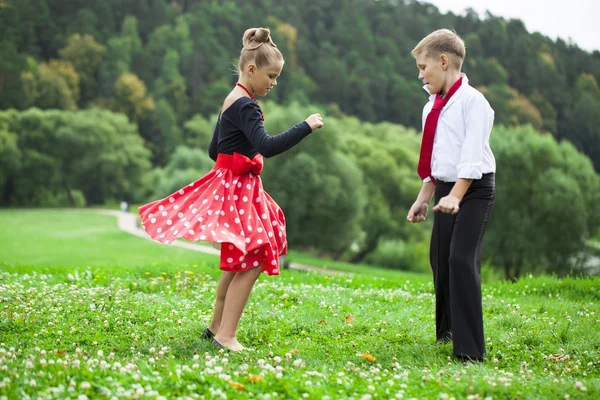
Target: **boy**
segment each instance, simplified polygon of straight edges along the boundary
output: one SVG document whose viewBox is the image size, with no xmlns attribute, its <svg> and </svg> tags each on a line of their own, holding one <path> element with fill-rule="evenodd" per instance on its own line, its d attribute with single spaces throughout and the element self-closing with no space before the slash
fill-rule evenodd
<svg viewBox="0 0 600 400">
<path fill-rule="evenodd" d="M 489 145 L 489 138 L 493 124 L 494 112 L 482 94 L 468 84 L 468 77 L 460 71 L 466 53 L 464 43 L 456 33 L 442 28 L 422 39 L 412 52 L 419 70 L 419 79 L 423 81 L 425 90 L 430 94 L 430 99 L 423 109 L 423 135 L 418 170 L 423 184 L 417 199 L 409 211 L 407 218 L 409 222 L 417 223 L 425 220 L 431 198 L 435 193 L 434 222 L 430 247 L 430 262 L 433 270 L 436 301 L 436 335 L 438 344 L 452 340 L 455 355 L 462 360 L 482 361 L 485 352 L 480 279 L 480 272 L 483 236 L 492 210 L 495 197 L 495 160 Z"/>
</svg>

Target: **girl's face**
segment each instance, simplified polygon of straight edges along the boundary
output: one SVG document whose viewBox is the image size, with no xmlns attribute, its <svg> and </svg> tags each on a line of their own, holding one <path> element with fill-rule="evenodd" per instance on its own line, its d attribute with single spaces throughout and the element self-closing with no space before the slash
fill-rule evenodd
<svg viewBox="0 0 600 400">
<path fill-rule="evenodd" d="M 250 73 L 252 90 L 259 96 L 266 96 L 273 87 L 277 85 L 277 79 L 282 72 L 283 62 L 279 60 L 277 60 L 268 65 L 261 68 L 256 68 L 253 64 Z"/>
</svg>

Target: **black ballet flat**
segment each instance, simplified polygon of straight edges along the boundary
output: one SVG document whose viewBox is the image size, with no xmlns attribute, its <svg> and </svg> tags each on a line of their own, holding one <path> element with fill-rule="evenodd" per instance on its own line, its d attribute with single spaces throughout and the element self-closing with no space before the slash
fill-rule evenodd
<svg viewBox="0 0 600 400">
<path fill-rule="evenodd" d="M 215 348 L 220 349 L 225 349 L 225 347 L 215 339 L 213 339 L 212 343 Z"/>
<path fill-rule="evenodd" d="M 212 339 L 214 337 L 214 333 L 208 328 L 203 332 L 202 337 L 204 339 Z"/>
</svg>

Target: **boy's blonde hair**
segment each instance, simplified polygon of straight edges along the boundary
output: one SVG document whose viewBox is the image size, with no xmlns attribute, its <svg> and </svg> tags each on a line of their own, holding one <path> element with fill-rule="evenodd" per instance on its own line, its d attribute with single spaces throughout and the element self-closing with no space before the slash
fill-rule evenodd
<svg viewBox="0 0 600 400">
<path fill-rule="evenodd" d="M 249 63 L 253 63 L 259 69 L 265 66 L 271 65 L 275 61 L 283 61 L 283 56 L 272 39 L 268 28 L 252 28 L 246 30 L 242 38 L 243 45 L 238 64 L 239 73 L 241 74 Z"/>
<path fill-rule="evenodd" d="M 448 29 L 441 29 L 433 32 L 422 39 L 412 51 L 411 54 L 415 56 L 422 54 L 430 58 L 438 58 L 441 54 L 445 54 L 449 56 L 452 66 L 460 70 L 466 55 L 466 51 L 464 42 L 458 34 Z"/>
</svg>

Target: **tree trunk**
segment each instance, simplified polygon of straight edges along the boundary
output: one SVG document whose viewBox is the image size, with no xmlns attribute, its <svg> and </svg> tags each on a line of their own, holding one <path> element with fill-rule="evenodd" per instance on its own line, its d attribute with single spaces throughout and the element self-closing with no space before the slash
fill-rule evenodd
<svg viewBox="0 0 600 400">
<path fill-rule="evenodd" d="M 66 191 L 66 192 L 70 207 L 74 207 L 73 208 L 77 205 L 76 204 L 71 191 L 69 187 L 65 183 L 64 188 Z"/>
<path fill-rule="evenodd" d="M 367 255 L 376 249 L 379 239 L 380 235 L 375 235 L 374 239 L 370 240 L 365 246 L 365 247 L 356 254 L 350 258 L 350 263 L 358 263 L 362 262 Z"/>
</svg>

